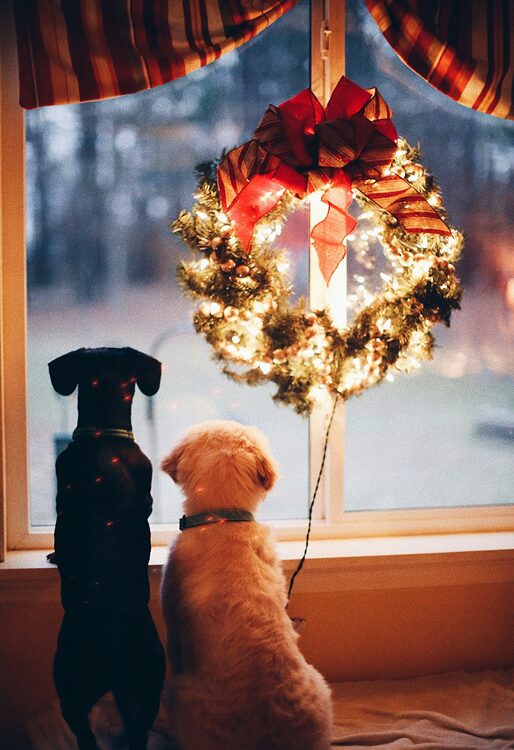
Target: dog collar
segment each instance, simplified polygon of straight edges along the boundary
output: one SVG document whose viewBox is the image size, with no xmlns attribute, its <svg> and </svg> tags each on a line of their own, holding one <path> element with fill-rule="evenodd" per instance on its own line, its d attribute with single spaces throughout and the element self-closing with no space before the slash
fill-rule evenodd
<svg viewBox="0 0 514 750">
<path fill-rule="evenodd" d="M 73 440 L 84 438 L 120 438 L 135 441 L 135 437 L 133 431 L 121 428 L 108 428 L 86 427 L 77 427 L 72 434 Z"/>
<path fill-rule="evenodd" d="M 205 525 L 225 523 L 226 521 L 241 522 L 256 522 L 253 514 L 247 511 L 238 509 L 215 509 L 217 510 L 205 511 L 192 516 L 183 516 L 179 521 L 179 529 L 183 531 L 189 528 Z"/>
</svg>

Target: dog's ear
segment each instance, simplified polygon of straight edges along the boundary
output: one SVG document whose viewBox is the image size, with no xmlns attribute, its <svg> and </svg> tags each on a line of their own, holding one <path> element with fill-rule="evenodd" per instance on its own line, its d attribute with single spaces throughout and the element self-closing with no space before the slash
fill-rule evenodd
<svg viewBox="0 0 514 750">
<path fill-rule="evenodd" d="M 185 450 L 183 445 L 178 445 L 171 453 L 162 460 L 161 465 L 161 469 L 170 476 L 175 483 L 178 483 L 178 465 Z"/>
<path fill-rule="evenodd" d="M 148 355 L 131 348 L 126 349 L 129 353 L 133 366 L 137 384 L 142 393 L 148 396 L 152 396 L 159 390 L 162 371 L 162 364 L 156 359 Z"/>
<path fill-rule="evenodd" d="M 274 485 L 277 478 L 277 472 L 274 464 L 268 457 L 261 453 L 259 453 L 256 457 L 257 477 L 259 482 L 266 491 L 271 490 Z"/>
<path fill-rule="evenodd" d="M 50 362 L 48 366 L 51 380 L 53 388 L 60 394 L 67 396 L 71 394 L 75 389 L 78 383 L 80 366 L 79 364 L 82 348 L 68 353 L 57 358 Z"/>
</svg>

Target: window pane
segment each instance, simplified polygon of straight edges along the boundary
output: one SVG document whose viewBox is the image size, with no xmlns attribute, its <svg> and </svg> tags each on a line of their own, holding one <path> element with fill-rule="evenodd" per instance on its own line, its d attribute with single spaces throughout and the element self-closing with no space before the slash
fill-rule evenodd
<svg viewBox="0 0 514 750">
<path fill-rule="evenodd" d="M 223 148 L 236 146 L 250 137 L 269 102 L 279 103 L 309 85 L 309 2 L 302 0 L 293 10 L 247 45 L 183 79 L 151 91 L 103 102 L 46 108 L 27 113 L 27 211 L 29 426 L 31 517 L 34 525 L 54 524 L 54 458 L 66 444 L 76 422 L 76 396 L 62 398 L 52 391 L 46 363 L 63 353 L 84 346 L 130 346 L 155 355 L 166 365 L 162 385 L 151 406 L 142 394 L 135 395 L 133 421 L 137 441 L 154 464 L 154 522 L 176 521 L 179 515 L 179 492 L 158 469 L 160 460 L 187 425 L 210 418 L 233 419 L 258 425 L 268 436 L 284 475 L 267 501 L 261 515 L 266 518 L 305 517 L 308 497 L 308 424 L 291 411 L 276 407 L 271 399 L 272 388 L 250 388 L 229 382 L 210 358 L 210 348 L 194 333 L 192 318 L 193 305 L 183 297 L 175 282 L 175 266 L 190 253 L 166 227 L 182 208 L 190 208 L 195 187 L 193 168 L 200 161 L 218 157 Z M 290 250 L 297 292 L 307 289 L 308 215 L 293 215 L 281 237 Z"/>
<path fill-rule="evenodd" d="M 354 510 L 514 503 L 514 269 L 511 243 L 514 230 L 514 124 L 464 108 L 431 87 L 402 63 L 379 32 L 361 0 L 347 0 L 347 75 L 364 87 L 376 86 L 393 109 L 396 128 L 412 145 L 421 144 L 423 164 L 433 172 L 441 186 L 451 222 L 465 233 L 466 243 L 459 271 L 464 287 L 463 310 L 454 314 L 450 331 L 439 325 L 433 329 L 437 345 L 432 363 L 424 363 L 419 375 L 398 376 L 393 383 L 385 382 L 347 404 L 346 509 Z M 383 268 L 368 269 L 356 247 L 349 249 L 349 281 L 355 283 L 355 276 L 378 272 Z"/>
</svg>

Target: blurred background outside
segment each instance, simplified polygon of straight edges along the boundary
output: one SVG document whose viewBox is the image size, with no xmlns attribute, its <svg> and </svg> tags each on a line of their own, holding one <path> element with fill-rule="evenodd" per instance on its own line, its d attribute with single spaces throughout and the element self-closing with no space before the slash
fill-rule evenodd
<svg viewBox="0 0 514 750">
<path fill-rule="evenodd" d="M 167 227 L 182 208 L 191 208 L 195 186 L 193 166 L 249 139 L 269 103 L 278 104 L 309 85 L 309 2 L 301 0 L 290 12 L 250 43 L 185 78 L 153 90 L 102 102 L 45 108 L 27 112 L 27 217 L 29 424 L 31 514 L 34 525 L 54 524 L 54 461 L 60 435 L 69 435 L 76 423 L 76 395 L 65 399 L 52 392 L 46 364 L 58 355 L 82 346 L 132 346 L 160 358 L 165 368 L 161 389 L 150 405 L 140 392 L 134 400 L 134 426 L 138 443 L 154 463 L 154 522 L 175 522 L 180 514 L 178 491 L 158 469 L 159 460 L 188 425 L 207 418 L 233 419 L 257 425 L 268 435 L 283 476 L 262 509 L 262 519 L 306 517 L 308 498 L 308 421 L 271 401 L 272 386 L 252 388 L 229 382 L 210 358 L 210 349 L 191 327 L 193 304 L 184 298 L 175 281 L 175 267 L 189 252 Z M 423 164 L 434 172 L 441 186 L 451 223 L 466 233 L 466 248 L 459 270 L 465 286 L 463 311 L 455 313 L 450 331 L 437 326 L 435 359 L 416 375 L 400 376 L 350 401 L 346 408 L 346 508 L 352 510 L 510 503 L 514 501 L 514 272 L 514 124 L 466 109 L 437 92 L 399 61 L 374 24 L 361 0 L 347 0 L 347 75 L 365 88 L 376 85 L 393 109 L 396 128 L 411 144 L 421 143 Z M 305 210 L 291 217 L 279 242 L 289 250 L 296 295 L 308 292 L 308 216 Z M 365 276 L 367 285 L 373 287 L 382 268 L 379 247 L 367 252 L 357 235 L 348 252 L 350 316 L 354 314 L 357 277 Z"/>
</svg>

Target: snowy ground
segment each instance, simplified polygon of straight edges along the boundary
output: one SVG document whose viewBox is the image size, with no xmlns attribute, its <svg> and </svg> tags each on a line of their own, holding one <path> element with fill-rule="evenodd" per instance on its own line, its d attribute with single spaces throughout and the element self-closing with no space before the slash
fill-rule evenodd
<svg viewBox="0 0 514 750">
<path fill-rule="evenodd" d="M 190 306 L 172 284 L 131 290 L 129 299 L 121 297 L 112 303 L 88 307 L 68 306 L 64 313 L 32 304 L 29 319 L 28 353 L 30 426 L 29 435 L 32 521 L 37 525 L 54 524 L 54 434 L 73 430 L 76 417 L 76 398 L 63 399 L 52 392 L 46 364 L 56 356 L 82 346 L 131 346 L 156 355 L 166 365 L 161 388 L 154 400 L 155 423 L 148 421 L 148 399 L 138 392 L 134 404 L 134 426 L 138 443 L 154 463 L 154 522 L 175 521 L 180 514 L 179 495 L 171 481 L 157 470 L 159 460 L 187 425 L 209 418 L 233 419 L 258 425 L 268 436 L 283 475 L 261 514 L 266 518 L 304 518 L 308 502 L 308 422 L 289 409 L 275 406 L 270 397 L 273 387 L 250 388 L 230 382 L 209 358 L 209 347 L 192 330 Z M 501 503 L 514 502 L 514 439 L 485 436 L 476 429 L 486 410 L 501 409 L 503 414 L 514 413 L 513 378 L 479 370 L 475 362 L 473 373 L 451 378 L 438 375 L 434 366 L 425 366 L 420 375 L 403 377 L 370 390 L 346 405 L 346 507 L 351 510 Z M 458 366 L 462 365 L 463 345 L 464 312 L 456 315 L 451 335 L 459 341 L 458 347 L 449 338 L 435 360 L 450 352 Z M 441 341 L 448 337 L 442 330 Z"/>
</svg>

